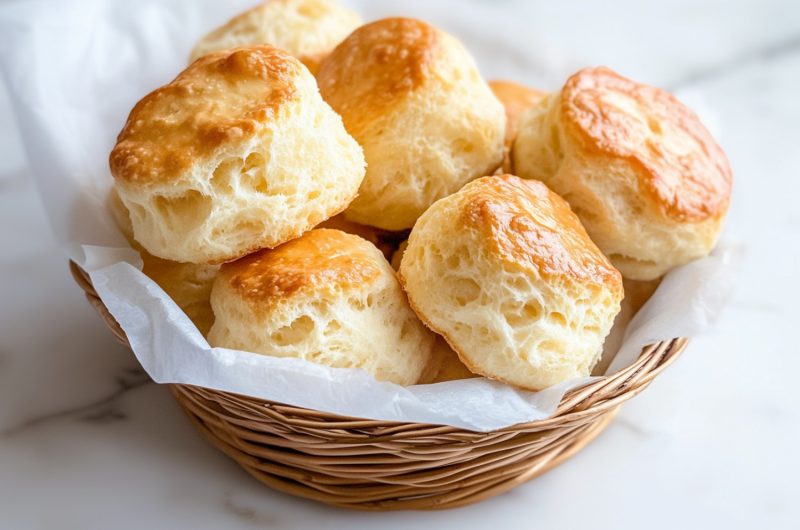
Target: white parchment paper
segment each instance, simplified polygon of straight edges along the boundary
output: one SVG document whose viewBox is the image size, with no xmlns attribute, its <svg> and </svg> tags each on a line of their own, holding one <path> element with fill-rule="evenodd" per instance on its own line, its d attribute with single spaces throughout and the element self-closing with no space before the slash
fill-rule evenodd
<svg viewBox="0 0 800 530">
<path fill-rule="evenodd" d="M 330 368 L 303 361 L 210 347 L 197 329 L 160 287 L 140 272 L 140 258 L 126 243 L 106 211 L 105 202 L 111 180 L 106 159 L 131 107 L 145 94 L 172 79 L 185 66 L 191 47 L 204 33 L 255 2 L 233 0 L 116 0 L 26 0 L 0 5 L 0 71 L 12 97 L 19 131 L 54 231 L 66 254 L 88 271 L 98 293 L 124 329 L 141 364 L 156 382 L 193 384 L 345 415 L 378 419 L 444 424 L 483 432 L 550 416 L 566 390 L 585 381 L 572 381 L 536 393 L 524 392 L 482 378 L 408 387 L 379 382 L 360 370 Z M 459 36 L 473 53 L 487 78 L 501 77 L 552 89 L 580 65 L 537 41 L 509 15 L 486 4 L 461 2 L 456 10 L 451 3 L 415 0 L 401 3 L 365 0 L 360 5 L 350 2 L 367 20 L 390 15 L 418 16 Z M 663 339 L 697 335 L 706 329 L 722 309 L 731 287 L 737 249 L 722 246 L 713 255 L 670 272 L 655 294 L 628 326 L 622 345 L 608 370 L 614 371 L 633 362 L 644 345 Z"/>
</svg>

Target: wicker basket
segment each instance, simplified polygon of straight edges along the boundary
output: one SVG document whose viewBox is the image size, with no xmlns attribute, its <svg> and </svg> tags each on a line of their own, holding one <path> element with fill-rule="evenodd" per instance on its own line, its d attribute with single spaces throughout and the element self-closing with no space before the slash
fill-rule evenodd
<svg viewBox="0 0 800 530">
<path fill-rule="evenodd" d="M 172 384 L 170 389 L 193 424 L 214 445 L 262 483 L 284 492 L 336 506 L 359 510 L 444 509 L 470 504 L 500 494 L 553 468 L 587 445 L 610 423 L 622 403 L 640 392 L 685 349 L 688 339 L 674 339 L 646 347 L 632 366 L 567 393 L 552 418 L 513 426 L 489 433 L 478 433 L 453 427 L 350 418 L 200 387 Z M 128 346 L 126 335 L 99 298 L 85 272 L 71 262 L 71 272 L 88 299 L 120 341 Z"/>
</svg>

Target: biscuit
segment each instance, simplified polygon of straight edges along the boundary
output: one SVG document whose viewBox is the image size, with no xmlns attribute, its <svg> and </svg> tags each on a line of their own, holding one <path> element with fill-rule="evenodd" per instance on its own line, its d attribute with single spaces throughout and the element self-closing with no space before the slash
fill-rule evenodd
<svg viewBox="0 0 800 530">
<path fill-rule="evenodd" d="M 208 54 L 185 69 L 173 82 L 152 92 L 134 107 L 109 159 L 119 197 L 130 212 L 135 238 L 150 254 L 174 261 L 201 263 L 218 263 L 232 260 L 262 248 L 271 248 L 296 237 L 345 208 L 357 192 L 365 171 L 362 149 L 345 130 L 340 117 L 321 99 L 313 77 L 299 61 L 286 53 L 267 45 Z"/>
<path fill-rule="evenodd" d="M 211 303 L 216 319 L 208 337 L 210 345 L 250 351 L 273 356 L 298 358 L 333 367 L 364 369 L 379 380 L 405 385 L 415 384 L 429 361 L 435 337 L 418 319 L 410 308 L 395 273 L 379 250 L 361 237 L 330 229 L 316 229 L 275 249 L 261 251 L 236 261 L 223 265 L 212 290 Z"/>
<path fill-rule="evenodd" d="M 301 60 L 314 73 L 321 60 L 340 42 L 361 24 L 360 16 L 333 0 L 269 0 L 235 17 L 224 25 L 207 34 L 195 47 L 191 55 L 191 62 L 210 53 L 245 46 L 268 44 L 284 50 Z"/>
<path fill-rule="evenodd" d="M 546 92 L 524 86 L 514 82 L 501 80 L 491 80 L 488 84 L 495 95 L 504 107 L 506 115 L 506 128 L 504 144 L 504 155 L 502 173 L 509 173 L 513 171 L 510 156 L 510 149 L 516 136 L 520 117 L 524 112 L 537 104 L 546 96 Z"/>
<path fill-rule="evenodd" d="M 481 77 L 471 56 L 455 38 L 421 21 L 402 18 L 388 18 L 360 27 L 344 40 L 321 64 L 317 76 L 322 96 L 343 118 L 346 128 L 363 147 L 367 164 L 367 173 L 358 196 L 344 213 L 352 221 L 394 231 L 410 228 L 426 208 L 436 200 L 452 193 L 473 179 L 491 173 L 502 163 L 505 114 L 502 106 Z"/>
<path fill-rule="evenodd" d="M 567 203 L 540 182 L 504 175 L 481 178 L 465 186 L 462 190 L 433 204 L 419 219 L 410 235 L 399 273 L 412 307 L 427 326 L 444 337 L 470 371 L 526 389 L 539 390 L 567 380 L 587 376 L 598 359 L 623 295 L 621 276 L 590 239 Z"/>
<path fill-rule="evenodd" d="M 523 115 L 512 151 L 513 167 L 521 177 L 540 180 L 568 201 L 594 241 L 626 278 L 645 281 L 655 279 L 675 267 L 708 254 L 718 238 L 730 199 L 732 175 L 726 156 L 694 113 L 665 91 L 629 80 L 606 68 L 587 68 L 573 75 L 559 91 Z"/>
</svg>

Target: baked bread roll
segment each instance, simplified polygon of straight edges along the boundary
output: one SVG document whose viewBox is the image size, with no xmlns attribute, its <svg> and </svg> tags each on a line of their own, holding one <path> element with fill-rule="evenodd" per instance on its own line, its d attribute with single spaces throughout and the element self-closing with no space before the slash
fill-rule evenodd
<svg viewBox="0 0 800 530">
<path fill-rule="evenodd" d="M 223 266 L 212 290 L 211 303 L 216 319 L 208 337 L 210 345 L 244 350 L 280 357 L 294 357 L 334 367 L 361 368 L 380 380 L 406 385 L 416 384 L 429 359 L 435 336 L 423 326 L 409 306 L 394 272 L 380 251 L 362 238 L 336 230 L 316 229 L 273 250 L 264 250 Z"/>
<path fill-rule="evenodd" d="M 470 371 L 526 389 L 539 390 L 564 381 L 589 375 L 601 352 L 603 342 L 619 309 L 623 293 L 621 276 L 592 242 L 566 202 L 541 183 L 508 175 L 479 178 L 456 193 L 433 204 L 419 219 L 412 231 L 401 264 L 399 273 L 413 309 L 430 328 L 444 337 Z"/>
<path fill-rule="evenodd" d="M 510 156 L 510 150 L 517 133 L 519 119 L 523 112 L 534 106 L 546 96 L 546 92 L 524 86 L 514 82 L 501 80 L 491 80 L 488 84 L 495 95 L 504 106 L 506 117 L 506 129 L 504 143 L 504 154 L 502 172 L 508 173 L 513 171 Z"/>
<path fill-rule="evenodd" d="M 568 201 L 594 241 L 626 278 L 637 280 L 654 280 L 674 267 L 708 254 L 718 238 L 729 203 L 732 179 L 730 166 L 723 152 L 693 112 L 668 93 L 627 79 L 606 68 L 586 68 L 572 76 L 560 92 L 550 96 L 522 118 L 512 152 L 514 168 L 521 177 L 541 180 Z"/>
<path fill-rule="evenodd" d="M 362 26 L 345 39 L 321 64 L 317 77 L 323 98 L 342 116 L 347 129 L 363 147 L 368 166 L 367 173 L 358 195 L 344 215 L 353 221 L 395 231 L 410 228 L 426 208 L 436 200 L 452 193 L 474 178 L 493 172 L 502 163 L 505 120 L 503 107 L 480 76 L 472 58 L 457 39 L 421 21 L 402 18 L 388 18 Z"/>
<path fill-rule="evenodd" d="M 458 356 L 441 336 L 437 336 L 429 361 L 419 379 L 418 384 L 431 384 L 441 382 L 471 378 L 476 377 L 461 361 Z"/>
<path fill-rule="evenodd" d="M 333 0 L 268 0 L 237 16 L 222 26 L 209 33 L 196 45 L 191 55 L 191 62 L 210 53 L 245 46 L 268 44 L 284 50 L 301 60 L 314 73 L 320 61 L 340 42 L 361 24 L 360 16 Z"/>
<path fill-rule="evenodd" d="M 183 263 L 160 259 L 150 254 L 134 241 L 133 229 L 128 212 L 113 188 L 108 197 L 108 207 L 116 223 L 134 249 L 138 251 L 143 263 L 142 272 L 158 284 L 166 293 L 186 314 L 204 336 L 208 333 L 215 319 L 210 304 L 210 295 L 213 282 L 219 269 L 218 265 Z"/>
<path fill-rule="evenodd" d="M 346 132 L 339 116 L 320 98 L 313 76 L 297 60 L 284 52 L 266 45 L 206 55 L 191 65 L 172 82 L 152 92 L 135 106 L 110 156 L 110 166 L 120 198 L 130 212 L 136 240 L 152 255 L 179 262 L 217 263 L 235 259 L 260 248 L 273 247 L 291 239 L 344 209 L 356 194 L 364 174 L 364 158 L 360 147 Z"/>
</svg>

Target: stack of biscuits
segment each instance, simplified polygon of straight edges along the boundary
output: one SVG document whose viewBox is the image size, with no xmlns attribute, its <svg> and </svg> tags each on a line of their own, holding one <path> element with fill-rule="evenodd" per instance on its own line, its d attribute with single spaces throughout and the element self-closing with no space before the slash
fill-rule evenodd
<svg viewBox="0 0 800 530">
<path fill-rule="evenodd" d="M 606 68 L 585 68 L 550 93 L 506 81 L 484 81 L 468 51 L 455 37 L 416 19 L 388 18 L 361 25 L 360 17 L 331 0 L 269 0 L 210 33 L 195 46 L 189 65 L 173 81 L 145 96 L 132 110 L 109 158 L 114 182 L 108 204 L 123 233 L 143 257 L 144 271 L 186 312 L 211 345 L 367 371 L 377 379 L 407 386 L 482 376 L 532 391 L 591 374 L 621 307 L 642 304 L 641 297 L 623 302 L 623 291 L 648 292 L 669 270 L 710 253 L 718 237 L 729 203 L 732 176 L 725 155 L 694 113 L 665 91 L 627 79 Z"/>
</svg>

